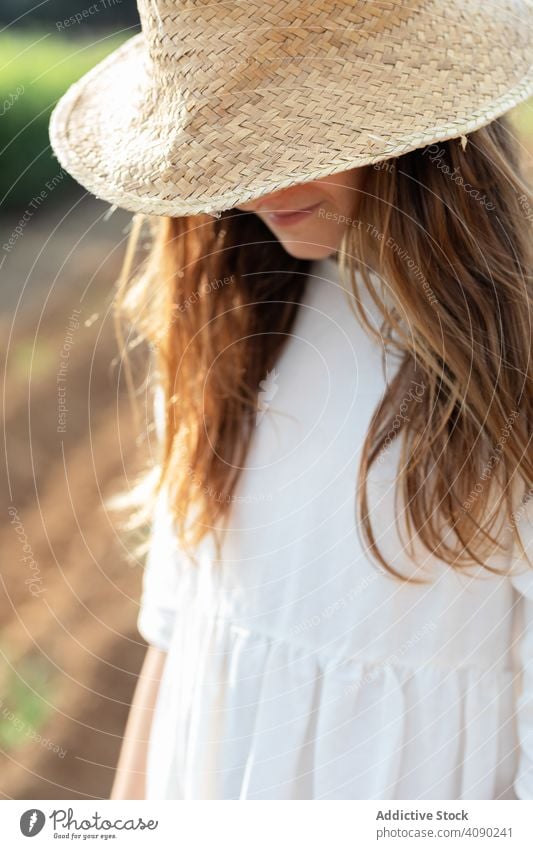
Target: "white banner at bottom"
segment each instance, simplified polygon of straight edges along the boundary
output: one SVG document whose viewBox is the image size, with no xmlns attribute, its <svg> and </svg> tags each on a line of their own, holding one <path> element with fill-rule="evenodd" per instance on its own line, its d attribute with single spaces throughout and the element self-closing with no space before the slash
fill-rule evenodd
<svg viewBox="0 0 533 849">
<path fill-rule="evenodd" d="M 523 849 L 533 846 L 533 801 L 514 800 L 490 801 L 276 801 L 162 801 L 67 801 L 47 800 L 17 801 L 0 801 L 1 844 L 10 848 L 22 846 L 44 847 L 77 844 L 82 845 L 128 847 L 185 847 L 189 849 L 283 849 L 292 845 L 313 849 L 365 849 L 369 846 L 429 849 L 443 847 L 517 847 Z"/>
</svg>

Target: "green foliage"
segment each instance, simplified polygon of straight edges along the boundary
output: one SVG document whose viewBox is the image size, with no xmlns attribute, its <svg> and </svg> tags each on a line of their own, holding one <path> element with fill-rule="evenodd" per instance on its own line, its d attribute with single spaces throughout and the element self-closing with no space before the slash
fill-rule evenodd
<svg viewBox="0 0 533 849">
<path fill-rule="evenodd" d="M 49 148 L 48 123 L 53 106 L 68 87 L 123 42 L 124 37 L 102 32 L 90 38 L 66 38 L 58 34 L 18 29 L 0 34 L 0 54 L 2 58 L 0 74 L 0 205 L 3 211 L 7 209 L 24 211 L 28 205 L 59 172 L 61 168 Z M 54 190 L 54 202 L 74 187 L 71 178 L 64 178 Z"/>
<path fill-rule="evenodd" d="M 513 117 L 515 125 L 521 137 L 522 142 L 526 144 L 530 151 L 533 149 L 533 101 L 529 100 L 516 108 L 513 112 Z"/>
<path fill-rule="evenodd" d="M 26 742 L 42 729 L 51 713 L 49 702 L 52 697 L 51 684 L 51 668 L 39 658 L 31 658 L 22 663 L 16 672 L 11 671 L 0 695 L 0 748 L 10 750 Z"/>
</svg>

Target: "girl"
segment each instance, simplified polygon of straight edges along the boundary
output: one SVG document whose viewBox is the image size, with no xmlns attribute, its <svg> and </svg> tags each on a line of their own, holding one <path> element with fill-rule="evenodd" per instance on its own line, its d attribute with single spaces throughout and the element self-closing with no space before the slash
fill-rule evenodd
<svg viewBox="0 0 533 849">
<path fill-rule="evenodd" d="M 117 798 L 288 799 L 533 799 L 533 575 L 529 553 L 533 504 L 530 203 L 507 110 L 531 95 L 531 9 L 529 3 L 309 2 L 205 4 L 194 0 L 139 1 L 143 31 L 67 92 L 51 117 L 51 139 L 61 163 L 98 196 L 150 217 L 151 247 L 138 272 L 135 262 L 144 219 L 136 217 L 117 301 L 155 354 L 157 456 L 152 528 L 137 627 L 149 645 L 129 718 L 112 797 Z"/>
</svg>

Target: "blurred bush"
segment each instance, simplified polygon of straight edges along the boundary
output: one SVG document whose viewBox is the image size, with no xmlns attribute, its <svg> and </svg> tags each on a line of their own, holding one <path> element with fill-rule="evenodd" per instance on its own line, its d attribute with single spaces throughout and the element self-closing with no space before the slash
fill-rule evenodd
<svg viewBox="0 0 533 849">
<path fill-rule="evenodd" d="M 135 0 L 74 0 L 55 0 L 38 5 L 34 0 L 2 0 L 0 8 L 0 23 L 13 23 L 17 26 L 29 26 L 34 27 L 42 23 L 48 26 L 77 14 L 91 6 L 99 8 L 97 12 L 91 15 L 89 20 L 91 26 L 100 27 L 115 28 L 117 24 L 133 24 L 138 22 L 138 15 Z"/>
<path fill-rule="evenodd" d="M 50 148 L 48 133 L 49 118 L 53 106 L 69 86 L 109 53 L 118 47 L 129 34 L 119 35 L 93 31 L 90 37 L 86 31 L 81 37 L 67 39 L 59 33 L 19 29 L 0 34 L 0 54 L 2 58 L 0 78 L 0 204 L 2 211 L 15 209 L 24 210 L 41 191 L 46 190 L 46 183 L 54 180 L 54 202 L 73 189 L 75 183 L 61 169 Z"/>
<path fill-rule="evenodd" d="M 530 99 L 513 110 L 512 113 L 513 121 L 522 142 L 532 154 L 533 152 L 533 100 Z"/>
</svg>

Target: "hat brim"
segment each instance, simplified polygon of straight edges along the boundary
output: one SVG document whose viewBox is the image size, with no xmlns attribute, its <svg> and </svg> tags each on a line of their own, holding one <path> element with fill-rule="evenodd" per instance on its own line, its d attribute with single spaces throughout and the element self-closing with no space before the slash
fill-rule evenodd
<svg viewBox="0 0 533 849">
<path fill-rule="evenodd" d="M 273 86 L 223 90 L 215 99 L 182 96 L 178 80 L 174 86 L 156 78 L 143 34 L 135 35 L 71 87 L 54 108 L 50 123 L 50 140 L 60 162 L 71 175 L 97 197 L 134 212 L 173 216 L 220 212 L 279 189 L 388 159 L 418 148 L 473 132 L 533 94 L 533 72 L 529 58 L 531 26 L 516 29 L 514 50 L 504 27 L 498 37 L 493 24 L 482 33 L 482 22 L 461 53 L 449 45 L 458 43 L 460 28 L 450 4 L 423 73 L 420 67 L 420 50 L 403 51 L 398 39 L 393 39 L 382 63 L 355 57 L 350 70 L 351 85 L 324 59 L 320 84 L 303 67 L 299 83 L 286 88 Z M 415 22 L 404 24 L 403 38 L 419 39 L 421 27 L 409 34 Z"/>
</svg>

